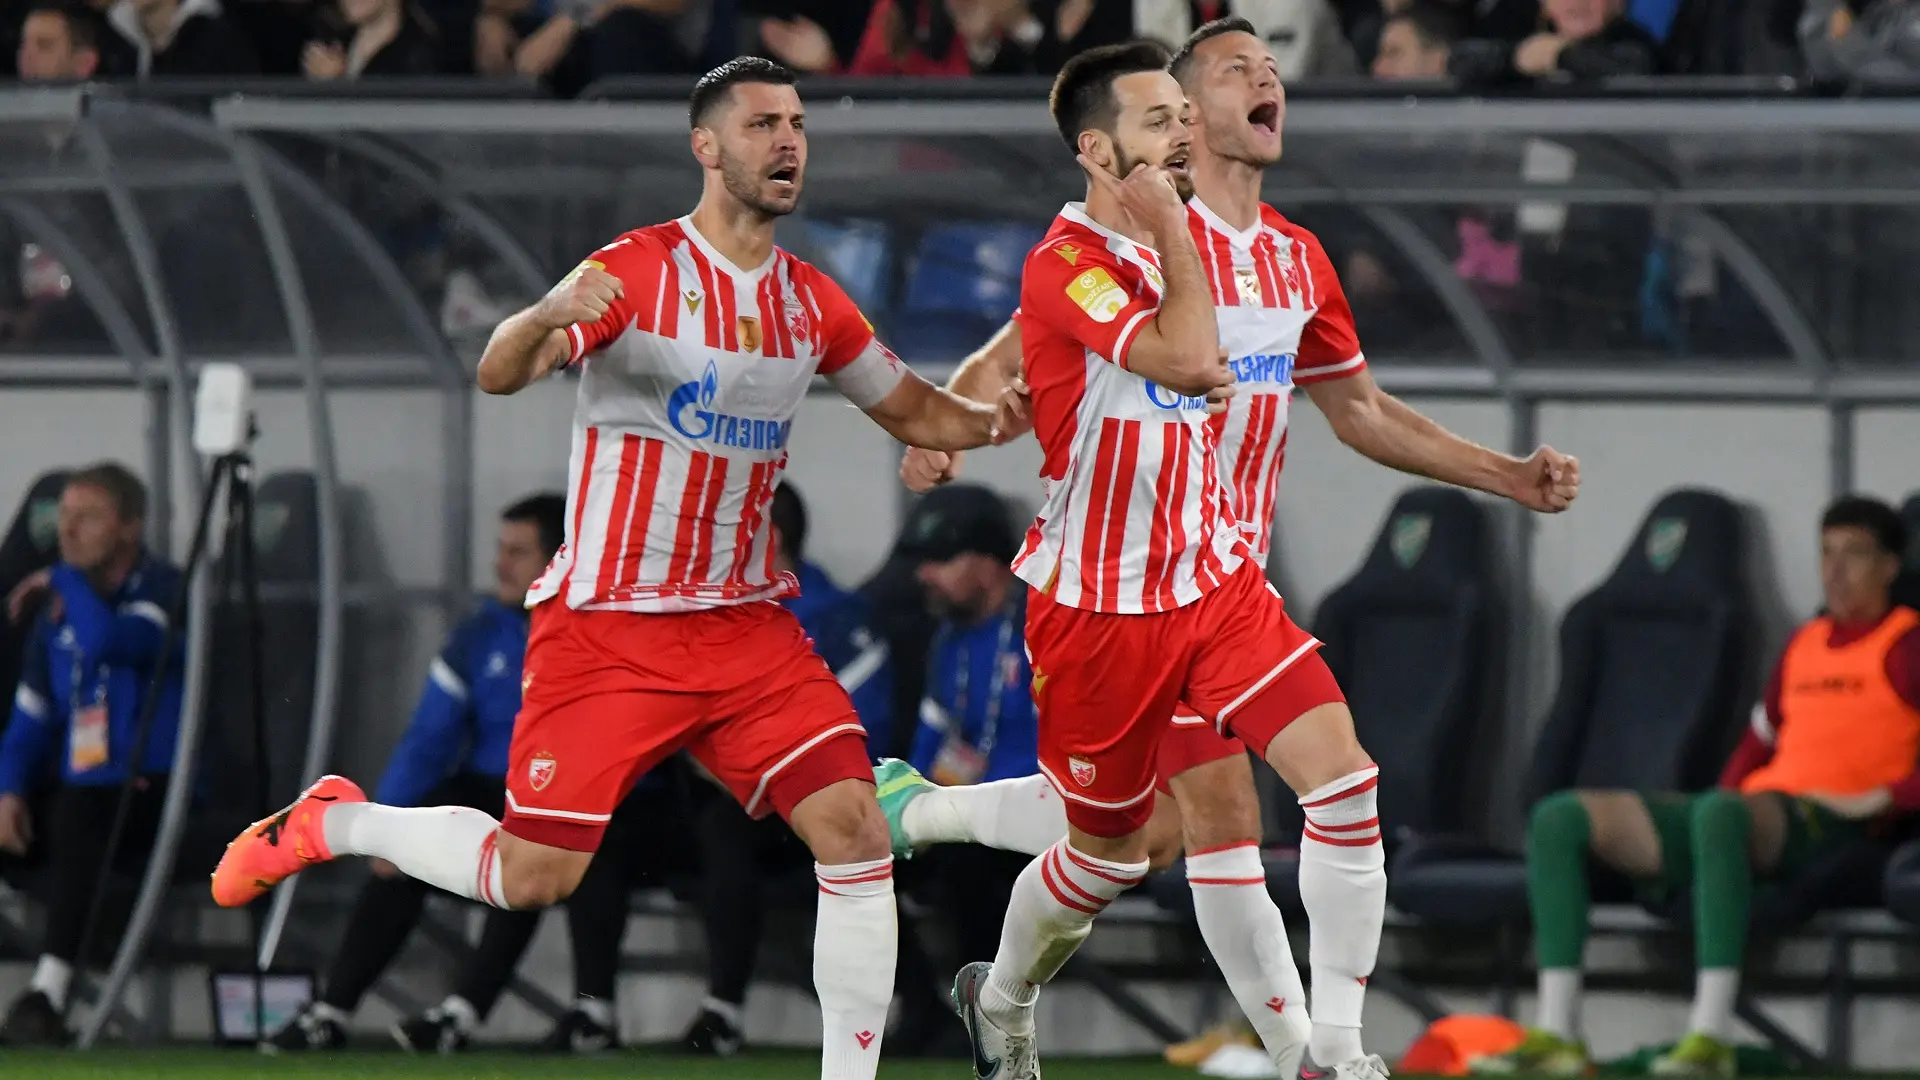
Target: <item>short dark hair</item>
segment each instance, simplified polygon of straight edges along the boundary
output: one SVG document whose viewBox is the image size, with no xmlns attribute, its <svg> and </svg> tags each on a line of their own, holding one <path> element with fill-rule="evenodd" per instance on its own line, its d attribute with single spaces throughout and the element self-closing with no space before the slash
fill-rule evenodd
<svg viewBox="0 0 1920 1080">
<path fill-rule="evenodd" d="M 86 485 L 104 491 L 115 505 L 116 512 L 123 521 L 145 520 L 147 508 L 147 492 L 143 482 L 127 467 L 117 462 L 103 461 L 75 471 L 67 477 L 66 486 Z"/>
<path fill-rule="evenodd" d="M 1907 526 L 1897 511 L 1887 503 L 1871 497 L 1849 495 L 1836 500 L 1824 512 L 1821 522 L 1821 530 L 1848 527 L 1862 529 L 1874 537 L 1876 544 L 1885 552 L 1898 558 L 1905 556 L 1907 544 Z"/>
<path fill-rule="evenodd" d="M 778 532 L 781 554 L 794 563 L 800 562 L 804 550 L 807 531 L 807 515 L 803 501 L 790 482 L 784 480 L 774 493 L 771 504 L 770 519 L 773 528 Z"/>
<path fill-rule="evenodd" d="M 1184 84 L 1192 68 L 1197 47 L 1207 41 L 1229 33 L 1246 33 L 1257 38 L 1261 36 L 1249 19 L 1238 16 L 1229 16 L 1212 20 L 1195 29 L 1172 58 L 1169 69 L 1176 79 Z"/>
<path fill-rule="evenodd" d="M 701 127 L 711 111 L 729 97 L 732 87 L 742 84 L 794 85 L 797 81 L 796 72 L 772 60 L 754 56 L 739 56 L 713 69 L 699 79 L 690 97 L 689 108 L 690 128 Z"/>
<path fill-rule="evenodd" d="M 1442 46 L 1449 46 L 1462 36 L 1461 19 L 1450 10 L 1433 3 L 1417 2 L 1411 6 L 1385 20 L 1383 27 L 1398 22 L 1405 22 L 1412 28 L 1423 46 L 1429 49 Z"/>
<path fill-rule="evenodd" d="M 1068 148 L 1077 150 L 1079 133 L 1090 128 L 1110 132 L 1117 115 L 1117 106 L 1112 93 L 1112 83 L 1125 75 L 1166 69 L 1169 59 L 1168 51 L 1157 42 L 1144 40 L 1088 49 L 1069 59 L 1057 75 L 1050 94 L 1050 111 Z"/>
<path fill-rule="evenodd" d="M 566 498 L 558 493 L 542 492 L 523 498 L 507 507 L 501 514 L 502 521 L 534 524 L 538 530 L 542 551 L 548 558 L 552 557 L 564 541 Z"/>
<path fill-rule="evenodd" d="M 60 16 L 65 26 L 71 48 L 75 50 L 98 51 L 100 32 L 99 17 L 93 10 L 73 0 L 35 0 L 29 7 L 21 22 L 35 14 L 46 13 Z"/>
</svg>

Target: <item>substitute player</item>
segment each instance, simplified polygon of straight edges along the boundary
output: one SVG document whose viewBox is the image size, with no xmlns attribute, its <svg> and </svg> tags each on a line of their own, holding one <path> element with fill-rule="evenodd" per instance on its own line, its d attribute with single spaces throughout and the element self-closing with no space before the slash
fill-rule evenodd
<svg viewBox="0 0 1920 1080">
<path fill-rule="evenodd" d="M 1292 384 L 1304 385 L 1344 440 L 1384 464 L 1506 495 L 1538 510 L 1562 510 L 1577 491 L 1577 464 L 1545 448 L 1523 462 L 1460 440 L 1380 390 L 1367 374 L 1340 285 L 1315 238 L 1258 201 L 1261 171 L 1279 158 L 1283 98 L 1270 53 L 1244 20 L 1229 18 L 1200 28 L 1172 64 L 1195 108 L 1188 229 L 1202 258 L 1221 337 L 1239 382 L 1229 411 L 1209 425 L 1220 441 L 1220 480 L 1251 513 L 1241 521 L 1256 561 L 1265 561 Z M 1317 657 L 1306 657 L 1278 688 L 1293 693 L 1297 719 L 1265 743 L 1264 755 L 1301 794 L 1310 820 L 1302 855 L 1302 894 L 1314 922 L 1314 1060 L 1363 1068 L 1359 1029 L 1364 984 L 1377 950 L 1384 889 L 1370 759 L 1360 750 L 1338 688 Z M 1185 831 L 1198 920 L 1210 944 L 1229 938 L 1221 923 L 1234 908 L 1250 911 L 1283 942 L 1284 928 L 1259 883 L 1257 807 L 1235 777 L 1246 769 L 1242 747 L 1188 713 L 1161 744 L 1160 771 L 1188 811 Z M 910 844 L 979 839 L 1037 853 L 1067 830 L 1055 801 L 1026 779 L 973 788 L 929 789 L 892 762 L 882 768 L 882 802 L 899 837 Z M 1275 973 L 1262 971 L 1255 956 L 1214 947 L 1230 985 L 1271 1051 L 1286 1033 L 1267 993 Z M 1020 327 L 1012 324 L 955 375 L 954 389 L 989 397 L 1019 375 Z M 948 455 L 910 451 L 901 472 L 919 490 L 953 476 L 959 463 Z M 1152 824 L 1179 827 L 1179 814 L 1162 802 Z M 993 837 L 975 823 L 998 823 Z"/>
<path fill-rule="evenodd" d="M 774 573 L 767 508 L 785 465 L 792 421 L 816 371 L 902 442 L 948 451 L 979 446 L 1019 430 L 1017 401 L 996 410 L 936 389 L 904 368 L 830 278 L 773 246 L 774 221 L 796 208 L 808 160 L 803 111 L 789 70 L 759 58 L 738 58 L 701 78 L 691 97 L 691 147 L 704 172 L 704 195 L 690 216 L 628 233 L 595 254 L 539 302 L 496 329 L 477 374 L 482 390 L 511 394 L 559 367 L 584 364 L 573 435 L 566 542 L 527 597 L 533 612 L 520 711 L 510 748 L 504 823 L 472 808 L 401 809 L 370 804 L 348 780 L 325 777 L 288 808 L 237 837 L 213 876 L 218 903 L 242 905 L 309 864 L 348 854 L 385 858 L 411 877 L 502 908 L 534 908 L 563 900 L 580 880 L 613 810 L 640 774 L 685 747 L 754 814 L 781 813 L 814 853 L 820 890 L 813 974 L 823 1013 L 822 1078 L 872 1078 L 893 988 L 896 924 L 887 828 L 875 802 L 863 731 L 846 694 L 779 599 L 795 590 L 793 575 Z"/>
</svg>

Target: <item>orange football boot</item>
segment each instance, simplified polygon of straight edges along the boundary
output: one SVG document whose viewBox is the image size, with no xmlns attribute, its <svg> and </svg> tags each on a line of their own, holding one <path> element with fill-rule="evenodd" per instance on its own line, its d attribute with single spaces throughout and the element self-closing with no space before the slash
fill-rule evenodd
<svg viewBox="0 0 1920 1080">
<path fill-rule="evenodd" d="M 329 861 L 334 857 L 325 842 L 322 820 L 327 806 L 338 803 L 365 803 L 368 797 L 355 782 L 337 775 L 323 776 L 280 812 L 252 824 L 230 843 L 212 875 L 212 894 L 216 903 L 227 908 L 246 905 L 310 864 Z"/>
</svg>

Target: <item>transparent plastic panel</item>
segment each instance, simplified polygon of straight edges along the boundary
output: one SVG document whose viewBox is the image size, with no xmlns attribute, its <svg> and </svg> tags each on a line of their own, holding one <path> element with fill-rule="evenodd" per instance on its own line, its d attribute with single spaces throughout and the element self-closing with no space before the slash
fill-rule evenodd
<svg viewBox="0 0 1920 1080">
<path fill-rule="evenodd" d="M 17 217 L 0 217 L 0 228 L 16 233 L 0 250 L 0 279 L 12 282 L 3 287 L 16 311 L 23 305 L 38 312 L 28 320 L 39 320 L 31 335 L 41 340 L 33 351 L 95 351 L 96 344 L 109 341 L 95 311 L 81 318 L 76 310 L 90 306 L 80 295 L 75 270 L 59 252 L 64 239 L 99 276 L 102 284 L 123 309 L 149 353 L 157 349 L 148 302 L 117 221 L 104 194 L 90 190 L 11 196 L 27 212 Z M 59 231 L 59 237 L 35 236 L 21 219 L 40 219 Z"/>
<path fill-rule="evenodd" d="M 134 198 L 151 235 L 185 350 L 192 356 L 288 355 L 293 351 L 286 318 L 263 236 L 244 190 L 236 186 L 136 191 Z"/>
<path fill-rule="evenodd" d="M 76 267 L 62 245 L 8 212 L 5 201 L 0 199 L 0 354 L 78 355 L 107 356 L 119 354 L 122 349 L 109 337 L 84 290 L 76 283 Z M 74 247 L 84 247 L 68 233 Z"/>
<path fill-rule="evenodd" d="M 1780 205 L 1723 207 L 1714 211 L 1775 275 L 1835 361 L 1886 367 L 1920 368 L 1920 288 L 1913 269 L 1920 264 L 1920 206 Z"/>
</svg>

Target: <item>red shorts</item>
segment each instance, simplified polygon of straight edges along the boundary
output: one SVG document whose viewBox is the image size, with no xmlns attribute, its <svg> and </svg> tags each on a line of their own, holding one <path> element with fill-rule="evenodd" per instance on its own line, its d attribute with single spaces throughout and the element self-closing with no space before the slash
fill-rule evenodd
<svg viewBox="0 0 1920 1080">
<path fill-rule="evenodd" d="M 1290 621 L 1280 597 L 1257 566 L 1249 561 L 1225 584 L 1194 603 L 1172 611 L 1135 615 L 1108 614 L 1061 606 L 1039 591 L 1031 592 L 1027 613 L 1027 639 L 1039 712 L 1039 766 L 1064 799 L 1070 824 L 1091 834 L 1118 838 L 1141 829 L 1150 815 L 1156 779 L 1237 751 L 1236 744 L 1218 733 L 1229 730 L 1261 751 L 1286 724 L 1324 700 L 1301 703 L 1317 695 L 1322 681 L 1309 673 L 1300 692 L 1272 692 L 1298 667 L 1326 669 L 1315 653 L 1319 642 Z M 1213 726 L 1211 736 L 1181 732 L 1165 757 L 1162 753 L 1176 711 L 1192 713 Z"/>
<path fill-rule="evenodd" d="M 514 727 L 508 765 L 504 829 L 531 843 L 593 852 L 613 811 L 639 777 L 679 749 L 688 749 L 756 818 L 772 810 L 786 817 L 801 800 L 834 782 L 872 778 L 862 727 L 850 701 L 791 613 L 771 601 L 667 615 L 571 609 L 557 598 L 534 608 L 523 676 L 523 702 Z"/>
</svg>

